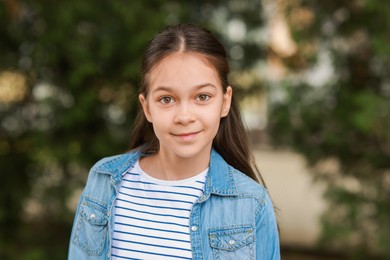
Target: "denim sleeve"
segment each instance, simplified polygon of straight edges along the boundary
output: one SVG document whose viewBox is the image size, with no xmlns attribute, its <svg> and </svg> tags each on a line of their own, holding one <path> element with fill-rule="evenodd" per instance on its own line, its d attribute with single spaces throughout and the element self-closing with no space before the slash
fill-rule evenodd
<svg viewBox="0 0 390 260">
<path fill-rule="evenodd" d="M 82 201 L 83 197 L 83 192 L 80 197 L 79 200 L 76 210 L 75 216 L 70 238 L 68 252 L 68 260 L 81 259 L 80 256 L 79 250 L 72 242 L 73 238 L 74 240 L 74 235 L 75 231 L 79 216 L 80 205 Z"/>
<path fill-rule="evenodd" d="M 265 198 L 257 213 L 256 222 L 256 260 L 280 260 L 280 246 L 278 228 L 273 206 L 270 198 L 268 194 L 269 193 L 265 193 Z"/>
</svg>

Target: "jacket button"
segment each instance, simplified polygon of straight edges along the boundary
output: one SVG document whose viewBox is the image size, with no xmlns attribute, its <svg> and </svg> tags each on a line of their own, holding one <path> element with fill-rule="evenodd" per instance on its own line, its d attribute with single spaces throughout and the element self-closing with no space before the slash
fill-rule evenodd
<svg viewBox="0 0 390 260">
<path fill-rule="evenodd" d="M 198 228 L 197 226 L 193 226 L 192 225 L 191 230 L 195 232 L 196 230 L 197 232 Z"/>
<path fill-rule="evenodd" d="M 90 216 L 90 219 L 92 219 L 96 217 L 95 214 L 92 213 Z"/>
<path fill-rule="evenodd" d="M 234 240 L 229 240 L 229 242 L 227 242 L 231 245 L 233 245 L 237 242 Z"/>
</svg>

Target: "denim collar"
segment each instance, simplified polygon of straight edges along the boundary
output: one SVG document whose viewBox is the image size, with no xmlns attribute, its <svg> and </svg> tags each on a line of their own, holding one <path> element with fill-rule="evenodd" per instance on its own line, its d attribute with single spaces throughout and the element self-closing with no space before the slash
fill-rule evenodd
<svg viewBox="0 0 390 260">
<path fill-rule="evenodd" d="M 217 151 L 213 148 L 211 152 L 210 159 L 209 173 L 206 178 L 203 199 L 207 199 L 210 194 L 214 194 L 224 196 L 233 196 L 238 194 L 233 174 L 234 168 L 227 163 Z M 143 155 L 139 150 L 136 150 L 113 158 L 112 159 L 108 158 L 95 168 L 97 172 L 111 175 L 111 180 L 114 185 L 118 184 L 122 179 L 123 174 Z"/>
<path fill-rule="evenodd" d="M 227 195 L 236 195 L 238 194 L 233 174 L 234 168 L 228 164 L 216 150 L 212 149 L 210 158 L 210 162 L 209 173 L 206 178 L 204 194 L 206 197 L 208 194 Z"/>
</svg>

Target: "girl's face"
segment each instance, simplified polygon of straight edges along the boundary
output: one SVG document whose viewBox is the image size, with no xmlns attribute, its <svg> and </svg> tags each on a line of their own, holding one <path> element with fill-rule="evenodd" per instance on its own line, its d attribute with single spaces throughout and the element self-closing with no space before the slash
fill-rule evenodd
<svg viewBox="0 0 390 260">
<path fill-rule="evenodd" d="M 146 117 L 153 125 L 154 131 L 160 143 L 160 148 L 159 152 L 169 156 L 185 158 L 189 158 L 209 156 L 212 145 L 212 142 L 218 131 L 221 118 L 226 116 L 229 112 L 232 94 L 232 90 L 229 86 L 224 94 L 217 72 L 198 54 L 190 53 L 174 53 L 165 58 L 156 66 L 150 71 L 149 78 L 148 93 L 147 97 L 140 93 L 139 99 L 143 108 Z"/>
</svg>

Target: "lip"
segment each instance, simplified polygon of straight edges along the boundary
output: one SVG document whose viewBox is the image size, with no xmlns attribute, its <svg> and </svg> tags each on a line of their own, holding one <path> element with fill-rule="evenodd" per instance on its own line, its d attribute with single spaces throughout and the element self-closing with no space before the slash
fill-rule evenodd
<svg viewBox="0 0 390 260">
<path fill-rule="evenodd" d="M 196 138 L 196 136 L 202 131 L 197 131 L 195 132 L 189 132 L 185 133 L 173 134 L 172 135 L 178 138 L 183 141 L 191 141 Z"/>
</svg>

